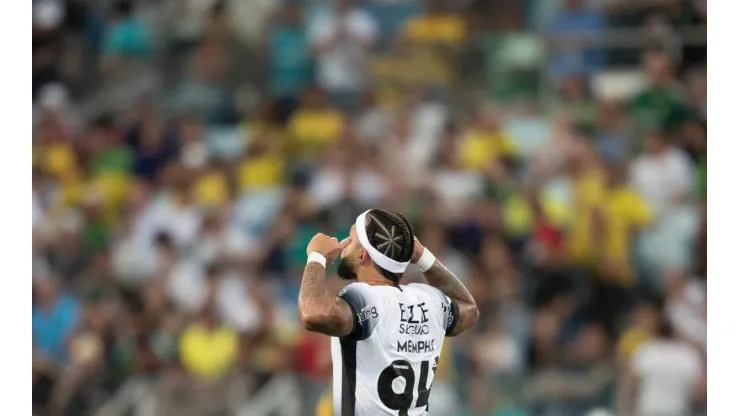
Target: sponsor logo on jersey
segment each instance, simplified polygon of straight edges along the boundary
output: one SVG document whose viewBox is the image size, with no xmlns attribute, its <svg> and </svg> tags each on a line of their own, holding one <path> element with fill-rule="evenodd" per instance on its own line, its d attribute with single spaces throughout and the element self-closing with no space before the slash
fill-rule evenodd
<svg viewBox="0 0 740 416">
<path fill-rule="evenodd" d="M 371 318 L 378 318 L 378 313 L 376 307 L 372 305 L 366 305 L 357 315 L 358 319 L 358 323 L 361 323 L 366 321 L 370 319 Z"/>
</svg>

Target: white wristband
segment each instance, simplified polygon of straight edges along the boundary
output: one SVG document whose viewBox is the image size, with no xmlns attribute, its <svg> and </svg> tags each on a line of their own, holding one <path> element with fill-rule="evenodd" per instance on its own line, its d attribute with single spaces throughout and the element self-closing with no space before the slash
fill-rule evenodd
<svg viewBox="0 0 740 416">
<path fill-rule="evenodd" d="M 319 263 L 322 267 L 326 268 L 326 260 L 325 256 L 320 253 L 316 252 L 312 252 L 308 254 L 307 263 L 308 264 L 312 262 L 314 262 Z"/>
<path fill-rule="evenodd" d="M 431 268 L 434 264 L 436 262 L 436 258 L 431 251 L 426 248 L 424 248 L 422 255 L 416 264 L 424 273 Z"/>
</svg>

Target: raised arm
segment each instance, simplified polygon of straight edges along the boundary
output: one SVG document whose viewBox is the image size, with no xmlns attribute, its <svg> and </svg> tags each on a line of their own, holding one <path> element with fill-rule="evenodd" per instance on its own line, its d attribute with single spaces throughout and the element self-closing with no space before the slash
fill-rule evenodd
<svg viewBox="0 0 740 416">
<path fill-rule="evenodd" d="M 354 327 L 354 313 L 347 302 L 330 293 L 327 287 L 325 266 L 331 264 L 347 243 L 347 242 L 338 243 L 337 239 L 318 233 L 310 242 L 307 249 L 309 256 L 309 260 L 304 270 L 298 301 L 298 309 L 300 318 L 306 329 L 310 331 L 317 332 L 332 336 L 345 336 L 351 333 Z"/>
<path fill-rule="evenodd" d="M 424 276 L 429 284 L 441 291 L 454 302 L 453 310 L 457 310 L 456 321 L 447 336 L 454 336 L 460 334 L 474 325 L 478 322 L 479 312 L 477 305 L 473 297 L 467 289 L 453 273 L 448 269 L 417 241 L 415 243 L 414 254 L 412 260 L 415 263 L 422 269 Z"/>
</svg>

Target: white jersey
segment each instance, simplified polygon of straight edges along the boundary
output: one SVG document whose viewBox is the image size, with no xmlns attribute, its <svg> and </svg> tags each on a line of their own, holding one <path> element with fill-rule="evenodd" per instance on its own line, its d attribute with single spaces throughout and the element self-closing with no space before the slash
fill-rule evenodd
<svg viewBox="0 0 740 416">
<path fill-rule="evenodd" d="M 428 414 L 428 400 L 444 338 L 456 325 L 458 314 L 457 305 L 437 289 L 425 284 L 411 284 L 398 287 L 388 286 L 373 286 L 357 281 L 345 287 L 338 296 L 349 304 L 355 315 L 355 325 L 352 334 L 341 338 L 333 337 L 331 347 L 333 366 L 333 411 L 335 416 L 371 416 L 382 415 L 419 416 Z"/>
</svg>

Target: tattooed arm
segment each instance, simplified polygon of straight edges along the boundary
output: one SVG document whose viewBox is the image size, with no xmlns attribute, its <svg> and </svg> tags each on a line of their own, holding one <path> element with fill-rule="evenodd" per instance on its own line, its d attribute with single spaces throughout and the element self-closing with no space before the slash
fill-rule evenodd
<svg viewBox="0 0 740 416">
<path fill-rule="evenodd" d="M 458 335 L 473 326 L 478 322 L 479 312 L 476 302 L 472 295 L 453 273 L 446 268 L 439 260 L 435 260 L 434 265 L 423 274 L 429 284 L 442 292 L 454 302 L 453 310 L 456 310 L 456 314 L 453 318 L 453 325 L 447 335 L 452 336 Z M 422 255 L 424 248 L 417 239 L 412 260 L 415 264 Z"/>
<path fill-rule="evenodd" d="M 310 262 L 305 266 L 298 301 L 298 309 L 300 318 L 307 330 L 333 336 L 345 336 L 351 333 L 354 327 L 354 314 L 348 303 L 328 292 L 325 266 L 317 262 Z M 336 257 L 347 244 L 347 242 L 339 243 L 336 238 L 332 238 L 323 234 L 317 234 L 308 245 L 307 253 L 318 252 L 326 258 L 326 265 L 331 264 Z"/>
<path fill-rule="evenodd" d="M 440 290 L 456 304 L 458 310 L 457 321 L 447 336 L 455 336 L 470 328 L 478 322 L 479 312 L 477 305 L 471 294 L 453 273 L 446 268 L 438 259 L 431 268 L 424 273 L 424 275 L 430 285 Z"/>
<path fill-rule="evenodd" d="M 312 262 L 305 267 L 299 295 L 298 306 L 300 318 L 307 330 L 333 336 L 346 336 L 352 332 L 354 324 L 354 315 L 348 303 L 329 293 L 327 288 L 325 268 L 320 263 Z"/>
</svg>

